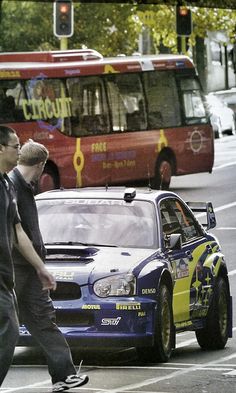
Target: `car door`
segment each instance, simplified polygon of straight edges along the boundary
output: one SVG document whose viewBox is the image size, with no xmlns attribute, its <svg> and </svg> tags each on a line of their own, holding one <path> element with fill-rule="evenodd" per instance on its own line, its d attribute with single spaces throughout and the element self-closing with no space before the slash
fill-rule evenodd
<svg viewBox="0 0 236 393">
<path fill-rule="evenodd" d="M 174 320 L 177 327 L 182 325 L 191 324 L 190 319 L 202 316 L 206 312 L 207 304 L 204 298 L 205 290 L 205 286 L 209 287 L 209 280 L 206 280 L 206 275 L 204 265 L 205 260 L 208 254 L 207 241 L 204 231 L 192 213 L 182 201 L 177 198 L 173 197 L 164 199 L 160 204 L 161 220 L 162 229 L 164 238 L 173 233 L 181 233 L 182 246 L 178 249 L 167 250 L 167 254 L 173 270 L 174 282 L 173 302 Z"/>
</svg>

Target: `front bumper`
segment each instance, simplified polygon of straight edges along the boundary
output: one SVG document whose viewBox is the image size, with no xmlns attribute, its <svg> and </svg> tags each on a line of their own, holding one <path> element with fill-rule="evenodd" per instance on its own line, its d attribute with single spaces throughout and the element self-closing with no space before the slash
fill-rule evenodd
<svg viewBox="0 0 236 393">
<path fill-rule="evenodd" d="M 54 304 L 57 318 L 57 324 L 68 342 L 72 345 L 83 347 L 130 347 L 134 346 L 136 347 L 151 346 L 154 342 L 154 322 L 155 318 L 156 302 L 150 299 L 141 299 L 135 298 L 135 300 L 110 301 L 102 303 L 84 303 L 80 308 L 72 307 L 71 304 Z M 25 327 L 21 325 L 20 330 L 20 339 L 18 345 L 27 346 L 34 345 L 34 341 Z"/>
</svg>

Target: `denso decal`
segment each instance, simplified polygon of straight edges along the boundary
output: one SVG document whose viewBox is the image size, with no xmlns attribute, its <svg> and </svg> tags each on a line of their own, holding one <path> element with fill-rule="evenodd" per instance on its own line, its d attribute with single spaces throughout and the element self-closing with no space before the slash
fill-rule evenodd
<svg viewBox="0 0 236 393">
<path fill-rule="evenodd" d="M 155 294 L 156 292 L 156 288 L 143 288 L 142 290 L 142 294 L 148 295 L 151 294 Z"/>
<path fill-rule="evenodd" d="M 120 304 L 116 304 L 116 309 L 119 310 L 140 310 L 141 308 L 141 304 L 139 303 L 127 303 L 123 304 L 119 303 Z"/>
<path fill-rule="evenodd" d="M 101 322 L 101 325 L 104 326 L 108 326 L 112 325 L 113 326 L 117 326 L 119 323 L 121 319 L 121 317 L 116 317 L 118 318 L 103 318 Z"/>
<path fill-rule="evenodd" d="M 101 306 L 96 304 L 86 304 L 82 306 L 82 309 L 93 310 L 100 310 L 101 308 Z"/>
</svg>

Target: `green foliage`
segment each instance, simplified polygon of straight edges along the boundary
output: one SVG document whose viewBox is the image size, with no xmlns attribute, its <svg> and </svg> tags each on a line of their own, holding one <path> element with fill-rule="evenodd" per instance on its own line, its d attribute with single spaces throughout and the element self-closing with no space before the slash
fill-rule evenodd
<svg viewBox="0 0 236 393">
<path fill-rule="evenodd" d="M 143 29 L 149 29 L 152 44 L 151 51 L 155 53 L 163 46 L 174 52 L 176 52 L 175 7 L 155 4 L 121 3 L 80 3 L 74 0 L 75 15 L 74 20 L 74 35 L 68 41 L 68 45 L 71 49 L 84 47 L 93 48 L 105 55 L 130 54 L 139 49 L 138 42 L 139 36 Z M 2 14 L 0 28 L 0 50 L 5 51 L 51 50 L 60 49 L 60 40 L 53 35 L 53 2 L 37 1 L 24 1 L 2 0 Z M 235 39 L 236 10 L 210 9 L 192 7 L 192 13 L 194 29 L 189 41 L 194 45 L 196 36 L 205 37 L 208 30 L 226 30 L 233 43 Z"/>
</svg>

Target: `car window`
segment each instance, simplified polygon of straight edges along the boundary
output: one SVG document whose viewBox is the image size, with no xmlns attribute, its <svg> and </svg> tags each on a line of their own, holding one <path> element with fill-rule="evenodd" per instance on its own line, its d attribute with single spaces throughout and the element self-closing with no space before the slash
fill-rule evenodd
<svg viewBox="0 0 236 393">
<path fill-rule="evenodd" d="M 41 200 L 37 202 L 41 232 L 45 243 L 61 243 L 77 242 L 124 247 L 157 248 L 157 231 L 154 204 L 147 201 L 133 201 L 129 204 L 123 200 L 71 199 L 60 200 Z"/>
<path fill-rule="evenodd" d="M 177 199 L 170 199 L 170 198 L 161 202 L 160 206 L 162 226 L 163 233 L 167 235 L 174 233 L 179 233 L 182 235 L 182 239 L 183 243 L 190 241 L 203 235 L 199 225 L 198 225 L 190 211 L 188 210 L 182 202 Z"/>
</svg>

